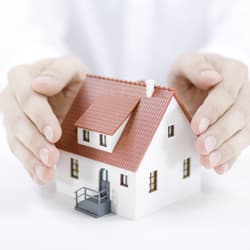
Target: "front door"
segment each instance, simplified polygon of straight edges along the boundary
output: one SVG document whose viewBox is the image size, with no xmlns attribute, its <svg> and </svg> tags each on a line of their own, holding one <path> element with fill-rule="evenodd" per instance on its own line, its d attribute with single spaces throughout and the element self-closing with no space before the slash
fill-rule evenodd
<svg viewBox="0 0 250 250">
<path fill-rule="evenodd" d="M 110 186 L 108 178 L 108 173 L 107 169 L 103 168 L 101 170 L 100 168 L 99 175 L 99 191 L 101 191 L 105 190 L 108 197 L 109 197 L 109 186 Z"/>
</svg>

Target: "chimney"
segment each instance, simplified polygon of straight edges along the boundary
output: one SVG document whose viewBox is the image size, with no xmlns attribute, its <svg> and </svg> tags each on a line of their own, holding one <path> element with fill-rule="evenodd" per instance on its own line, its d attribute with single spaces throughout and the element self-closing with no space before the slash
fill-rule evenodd
<svg viewBox="0 0 250 250">
<path fill-rule="evenodd" d="M 146 87 L 146 97 L 150 98 L 150 96 L 151 98 L 154 92 L 155 82 L 154 80 L 153 80 L 147 80 L 145 81 Z"/>
</svg>

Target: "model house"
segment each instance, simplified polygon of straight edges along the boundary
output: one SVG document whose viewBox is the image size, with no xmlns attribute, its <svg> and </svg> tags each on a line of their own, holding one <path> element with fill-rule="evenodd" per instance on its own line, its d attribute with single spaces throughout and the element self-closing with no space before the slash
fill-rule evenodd
<svg viewBox="0 0 250 250">
<path fill-rule="evenodd" d="M 57 145 L 61 153 L 57 171 L 56 181 L 58 190 L 73 197 L 72 206 L 83 213 L 98 217 L 110 212 L 132 219 L 138 218 L 154 212 L 175 201 L 196 193 L 200 191 L 200 168 L 198 158 L 194 147 L 195 137 L 191 131 L 189 115 L 173 89 L 157 86 L 150 80 L 143 82 L 132 82 L 88 75 L 84 82 L 83 86 L 74 101 L 62 125 L 63 136 Z"/>
</svg>

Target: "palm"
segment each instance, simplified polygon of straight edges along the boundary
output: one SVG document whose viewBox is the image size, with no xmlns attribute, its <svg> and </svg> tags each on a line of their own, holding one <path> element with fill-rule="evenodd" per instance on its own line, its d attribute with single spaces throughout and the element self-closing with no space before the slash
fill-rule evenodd
<svg viewBox="0 0 250 250">
<path fill-rule="evenodd" d="M 190 81 L 182 77 L 177 77 L 170 79 L 169 78 L 170 86 L 176 90 L 177 94 L 183 101 L 187 109 L 191 115 L 193 115 L 204 100 L 208 94 L 208 90 L 202 90 L 193 85 Z"/>
<path fill-rule="evenodd" d="M 62 91 L 57 94 L 53 96 L 48 98 L 48 100 L 52 108 L 60 123 L 62 123 L 63 120 L 66 114 L 71 106 L 73 101 L 79 90 L 82 85 L 82 82 L 78 82 L 80 81 L 76 82 L 72 82 L 67 85 Z"/>
</svg>

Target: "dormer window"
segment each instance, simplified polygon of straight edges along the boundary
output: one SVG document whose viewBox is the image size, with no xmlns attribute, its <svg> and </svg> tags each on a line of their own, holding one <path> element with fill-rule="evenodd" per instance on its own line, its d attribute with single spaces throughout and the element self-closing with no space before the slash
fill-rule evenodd
<svg viewBox="0 0 250 250">
<path fill-rule="evenodd" d="M 100 145 L 106 147 L 107 147 L 106 136 L 107 135 L 100 134 Z"/>
<path fill-rule="evenodd" d="M 90 141 L 89 135 L 89 131 L 87 130 L 83 130 L 83 141 L 88 142 Z"/>
<path fill-rule="evenodd" d="M 118 94 L 114 95 L 106 95 L 97 97 L 95 101 L 89 105 L 89 106 L 78 119 L 74 124 L 77 129 L 77 143 L 81 145 L 112 153 L 116 146 L 126 126 L 133 111 L 137 105 L 140 101 L 140 97 L 133 96 L 127 95 Z"/>
</svg>

